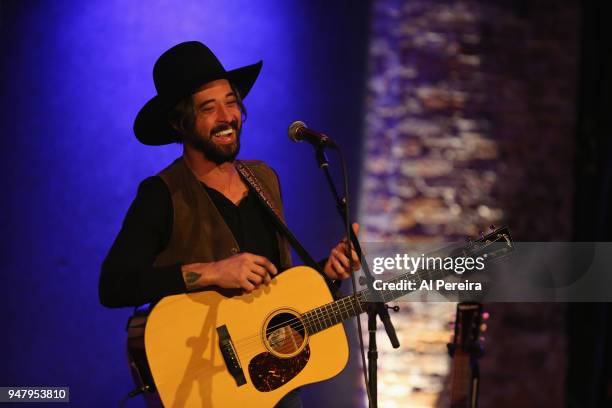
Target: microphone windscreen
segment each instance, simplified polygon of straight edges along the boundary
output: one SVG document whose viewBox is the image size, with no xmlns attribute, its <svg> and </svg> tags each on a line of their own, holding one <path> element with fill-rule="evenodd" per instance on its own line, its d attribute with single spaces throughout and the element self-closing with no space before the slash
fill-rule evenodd
<svg viewBox="0 0 612 408">
<path fill-rule="evenodd" d="M 295 142 L 298 142 L 303 141 L 298 136 L 298 131 L 302 128 L 306 128 L 306 124 L 304 122 L 300 121 L 295 121 L 289 126 L 288 130 L 288 134 L 290 139 Z"/>
</svg>

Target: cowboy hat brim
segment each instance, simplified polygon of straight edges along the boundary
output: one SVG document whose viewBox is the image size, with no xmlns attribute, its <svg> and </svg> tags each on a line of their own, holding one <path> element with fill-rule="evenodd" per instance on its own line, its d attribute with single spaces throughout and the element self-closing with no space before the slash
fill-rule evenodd
<svg viewBox="0 0 612 408">
<path fill-rule="evenodd" d="M 134 132 L 138 140 L 143 144 L 155 146 L 168 144 L 180 141 L 180 137 L 172 127 L 168 121 L 168 113 L 180 100 L 198 89 L 193 89 L 184 94 L 171 97 L 158 95 L 149 100 L 139 112 L 134 123 Z M 203 73 L 202 79 L 198 81 L 199 86 L 218 79 L 227 79 L 236 89 L 240 94 L 241 98 L 245 98 L 254 84 L 262 68 L 263 62 L 259 62 L 229 71 L 222 72 L 212 76 Z"/>
</svg>

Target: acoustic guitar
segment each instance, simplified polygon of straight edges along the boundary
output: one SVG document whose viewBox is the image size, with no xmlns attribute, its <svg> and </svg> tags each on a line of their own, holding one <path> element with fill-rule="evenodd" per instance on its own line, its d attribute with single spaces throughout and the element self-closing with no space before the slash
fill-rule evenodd
<svg viewBox="0 0 612 408">
<path fill-rule="evenodd" d="M 329 379 L 343 370 L 349 358 L 347 337 L 341 322 L 364 312 L 369 302 L 381 300 L 388 301 L 409 293 L 409 290 L 378 291 L 371 293 L 366 290 L 334 301 L 322 276 L 316 271 L 307 267 L 295 267 L 281 273 L 267 285 L 262 285 L 251 293 L 232 296 L 221 290 L 212 290 L 169 296 L 163 299 L 153 308 L 146 323 L 144 339 L 147 360 L 155 387 L 165 407 L 272 407 L 288 392 L 303 385 Z M 501 228 L 464 247 L 460 256 L 482 256 L 486 259 L 498 258 L 513 249 L 507 228 Z M 402 279 L 423 280 L 432 278 L 432 271 L 420 271 L 414 274 L 399 275 L 390 281 L 398 281 Z"/>
</svg>

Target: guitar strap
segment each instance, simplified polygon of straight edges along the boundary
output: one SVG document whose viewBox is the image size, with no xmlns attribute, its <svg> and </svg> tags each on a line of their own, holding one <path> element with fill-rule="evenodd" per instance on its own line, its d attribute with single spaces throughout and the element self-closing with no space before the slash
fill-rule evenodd
<svg viewBox="0 0 612 408">
<path fill-rule="evenodd" d="M 270 216 L 278 229 L 289 242 L 303 262 L 306 265 L 316 270 L 325 277 L 321 270 L 321 266 L 312 258 L 286 225 L 282 219 L 278 210 L 274 206 L 268 197 L 257 178 L 250 168 L 240 161 L 236 160 L 234 165 L 249 187 L 255 194 L 258 199 Z"/>
</svg>

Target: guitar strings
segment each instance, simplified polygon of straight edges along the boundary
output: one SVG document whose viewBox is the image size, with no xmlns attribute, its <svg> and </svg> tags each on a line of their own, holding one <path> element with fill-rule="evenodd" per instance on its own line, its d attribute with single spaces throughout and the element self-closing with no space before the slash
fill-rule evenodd
<svg viewBox="0 0 612 408">
<path fill-rule="evenodd" d="M 273 331 L 281 327 L 288 326 L 295 328 L 303 325 L 303 321 L 316 328 L 316 324 L 323 328 L 326 324 L 326 320 L 330 320 L 334 317 L 342 316 L 347 313 L 349 318 L 351 312 L 356 313 L 354 297 L 345 297 L 335 302 L 329 303 L 318 308 L 312 310 L 300 316 L 288 320 L 279 324 L 271 326 L 266 329 L 266 334 L 269 334 Z M 259 338 L 259 334 L 249 336 L 236 340 L 235 344 L 242 344 L 252 338 Z M 357 310 L 363 311 L 361 304 L 365 300 L 360 297 L 358 299 L 359 306 Z M 332 314 L 328 311 L 323 311 L 324 308 L 331 309 Z M 320 310 L 321 316 L 317 316 L 317 310 Z M 346 299 L 352 299 L 347 305 Z M 332 305 L 338 305 L 334 308 Z"/>
<path fill-rule="evenodd" d="M 323 328 L 327 328 L 327 320 L 331 321 L 332 318 L 340 316 L 341 318 L 346 312 L 350 316 L 351 311 L 355 314 L 355 306 L 358 306 L 359 312 L 363 311 L 361 304 L 368 301 L 368 292 L 359 292 L 356 297 L 352 296 L 346 297 L 334 302 L 319 307 L 310 311 L 305 314 L 274 326 L 271 326 L 266 329 L 266 335 L 278 328 L 285 326 L 289 326 L 295 328 L 302 325 L 301 320 L 303 320 L 307 323 L 316 326 L 317 325 Z M 236 340 L 235 344 L 242 346 L 251 341 L 260 341 L 260 334 L 256 334 Z M 430 272 L 439 273 L 443 271 L 436 270 Z M 381 295 L 386 302 L 384 291 Z M 430 277 L 434 275 L 428 272 Z M 336 321 L 333 325 L 340 323 Z M 335 309 L 333 305 L 338 305 Z M 317 313 L 321 314 L 319 317 Z M 330 309 L 332 313 L 330 314 Z"/>
<path fill-rule="evenodd" d="M 340 322 L 336 322 L 328 326 L 327 322 L 339 316 L 342 318 L 346 312 L 350 318 L 351 312 L 355 313 L 355 306 L 358 305 L 359 312 L 363 311 L 362 303 L 368 301 L 368 292 L 360 292 L 356 298 L 352 296 L 343 298 L 335 302 L 329 303 L 318 308 L 312 310 L 301 316 L 286 321 L 277 325 L 266 328 L 266 336 L 276 329 L 284 326 L 288 326 L 294 329 L 298 330 L 304 326 L 302 320 L 307 324 L 316 326 L 317 325 L 324 329 Z M 254 342 L 259 345 L 261 340 L 259 333 L 236 340 L 235 344 L 244 347 L 248 347 L 250 343 Z M 445 271 L 437 270 L 427 271 L 430 278 Z M 386 301 L 384 291 L 381 297 Z M 284 335 L 280 335 L 279 338 L 285 340 Z M 317 316 L 317 311 L 320 311 L 321 316 Z M 337 305 L 335 309 L 333 305 Z M 348 303 L 346 301 L 350 299 Z"/>
<path fill-rule="evenodd" d="M 357 294 L 357 296 L 350 296 L 342 298 L 335 302 L 329 303 L 318 308 L 314 309 L 310 312 L 317 312 L 315 311 L 330 306 L 334 315 L 335 313 L 332 305 L 337 304 L 343 303 L 347 299 L 352 299 L 357 300 L 360 305 L 363 302 L 368 302 L 367 297 L 368 293 L 364 291 Z M 439 275 L 443 276 L 446 270 L 435 269 L 431 270 L 422 268 L 418 271 L 417 275 L 423 272 L 427 272 L 427 274 L 430 279 Z M 503 236 L 496 236 L 494 240 L 489 241 L 485 241 L 482 246 L 478 248 L 480 252 L 481 251 L 492 245 L 496 242 L 502 240 Z M 340 305 L 345 308 L 345 309 L 340 312 L 341 314 L 346 311 L 348 311 L 348 307 L 344 304 Z M 270 327 L 268 330 L 285 325 L 286 321 L 285 323 L 279 325 Z M 318 321 L 322 321 L 315 313 L 314 319 Z M 386 301 L 384 291 L 381 294 L 383 301 Z M 353 308 L 354 302 L 353 300 L 349 305 Z M 300 319 L 298 317 L 297 319 L 293 319 L 293 321 L 298 320 Z M 422 277 L 420 280 L 423 281 Z M 325 317 L 322 318 L 325 320 Z M 290 320 L 286 322 L 292 321 Z"/>
<path fill-rule="evenodd" d="M 346 313 L 350 318 L 351 312 L 356 313 L 355 306 L 358 306 L 359 312 L 363 312 L 362 302 L 368 302 L 368 292 L 360 292 L 356 298 L 352 296 L 346 297 L 312 310 L 306 314 L 300 316 L 274 326 L 271 326 L 266 329 L 266 336 L 278 328 L 283 327 L 290 327 L 298 331 L 306 325 L 317 327 L 318 324 L 323 330 L 340 322 L 332 322 L 334 319 L 339 317 L 343 320 Z M 245 348 L 249 347 L 250 343 L 261 344 L 260 333 L 242 338 L 236 341 L 235 344 Z M 438 275 L 444 275 L 444 270 L 421 270 L 421 272 L 426 271 L 429 278 L 432 278 Z M 287 339 L 287 335 L 281 334 L 278 338 L 282 341 Z M 385 293 L 383 291 L 381 295 L 384 301 L 387 301 Z M 485 243 L 485 247 L 491 245 Z M 316 313 L 321 313 L 320 317 Z M 328 325 L 328 321 L 333 324 Z M 352 300 L 347 303 L 348 299 Z M 337 305 L 335 309 L 333 305 Z M 329 310 L 321 310 L 326 308 Z"/>
<path fill-rule="evenodd" d="M 332 319 L 339 317 L 344 320 L 343 316 L 346 314 L 350 317 L 351 313 L 356 313 L 356 305 L 359 313 L 363 312 L 362 303 L 367 302 L 367 292 L 360 292 L 357 297 L 349 296 L 341 299 L 335 302 L 329 303 L 318 308 L 314 309 L 299 317 L 294 318 L 274 326 L 266 328 L 266 336 L 278 328 L 285 326 L 298 330 L 304 326 L 302 320 L 308 324 L 315 327 L 320 326 L 322 330 L 332 326 L 341 322 L 332 322 Z M 260 347 L 261 343 L 260 333 L 236 340 L 233 344 L 246 348 L 253 343 Z M 287 337 L 283 333 L 278 338 L 285 341 Z M 320 311 L 321 316 L 317 316 L 317 311 Z M 329 326 L 327 320 L 331 323 Z M 337 305 L 335 309 L 333 305 Z M 325 308 L 329 310 L 321 310 Z"/>
<path fill-rule="evenodd" d="M 310 325 L 314 326 L 314 323 L 319 323 L 318 325 L 322 327 L 325 326 L 325 320 L 331 320 L 332 317 L 337 317 L 339 312 L 340 316 L 348 312 L 350 317 L 351 308 L 354 313 L 356 309 L 352 306 L 356 303 L 351 301 L 347 306 L 344 298 L 336 302 L 331 303 L 312 310 L 300 316 L 288 320 L 279 324 L 271 326 L 266 329 L 266 333 L 269 334 L 278 328 L 286 326 L 295 327 L 303 326 L 303 321 Z M 323 308 L 330 308 L 333 314 L 333 315 L 328 312 L 320 310 L 321 316 L 317 316 L 317 311 Z M 237 340 L 236 343 L 243 342 L 253 337 L 259 337 L 259 335 L 250 336 Z M 334 310 L 333 304 L 337 304 L 337 306 Z"/>
<path fill-rule="evenodd" d="M 311 325 L 312 327 L 316 321 L 322 328 L 326 328 L 327 325 L 320 321 L 322 320 L 315 316 L 309 316 L 303 315 L 302 319 L 296 318 L 286 322 L 266 329 L 266 336 L 279 327 L 290 327 L 297 331 L 304 330 L 306 325 Z M 237 340 L 235 344 L 239 345 L 243 349 L 248 349 L 250 345 L 255 344 L 260 347 L 261 343 L 261 339 L 259 334 L 257 335 L 248 337 Z M 338 307 L 338 312 L 351 314 L 349 308 L 342 304 L 342 307 Z M 280 341 L 284 341 L 290 336 L 282 332 L 276 338 Z M 330 315 L 329 321 L 332 322 Z"/>
<path fill-rule="evenodd" d="M 327 319 L 331 323 L 332 319 L 340 317 L 344 321 L 343 315 L 348 312 L 349 318 L 351 310 L 355 314 L 355 305 L 358 305 L 361 313 L 363 310 L 360 303 L 367 302 L 367 292 L 361 292 L 355 297 L 351 296 L 343 298 L 335 302 L 329 303 L 304 314 L 276 325 L 266 328 L 266 336 L 280 327 L 290 327 L 296 331 L 305 330 L 305 325 L 314 326 L 316 329 L 317 324 L 323 329 L 325 329 L 339 323 L 338 321 L 327 326 Z M 260 333 L 236 340 L 235 344 L 244 347 L 249 347 L 250 343 L 260 344 Z M 420 269 L 419 274 L 426 271 L 429 278 L 442 274 L 443 275 L 445 271 L 435 269 L 435 270 Z M 478 249 L 482 251 L 502 238 L 498 237 L 490 242 L 486 242 Z M 283 341 L 287 339 L 287 335 L 281 334 L 278 338 Z M 384 292 L 382 292 L 383 301 L 386 301 Z M 331 309 L 331 315 L 329 310 L 321 310 L 325 308 Z M 317 311 L 320 311 L 321 316 L 317 316 Z M 352 300 L 346 304 L 346 299 Z M 333 305 L 338 305 L 335 311 Z"/>
<path fill-rule="evenodd" d="M 301 329 L 305 329 L 305 325 L 313 325 L 314 322 L 318 322 L 322 329 L 325 329 L 339 323 L 340 321 L 333 323 L 332 317 L 341 317 L 341 319 L 346 312 L 350 317 L 351 308 L 354 314 L 355 310 L 353 306 L 354 302 L 349 303 L 349 306 L 343 302 L 343 304 L 338 304 L 337 310 L 333 310 L 333 315 L 328 315 L 328 318 L 322 319 L 316 316 L 310 316 L 302 315 L 302 318 L 297 318 L 291 319 L 286 322 L 270 327 L 266 329 L 266 336 L 278 328 L 283 327 L 290 327 L 298 331 Z M 241 351 L 249 350 L 253 345 L 260 349 L 262 344 L 261 341 L 260 334 L 259 334 L 235 340 L 234 344 L 241 347 Z M 277 337 L 279 341 L 284 341 L 290 337 L 283 332 Z M 327 325 L 326 319 L 333 324 Z"/>
</svg>

